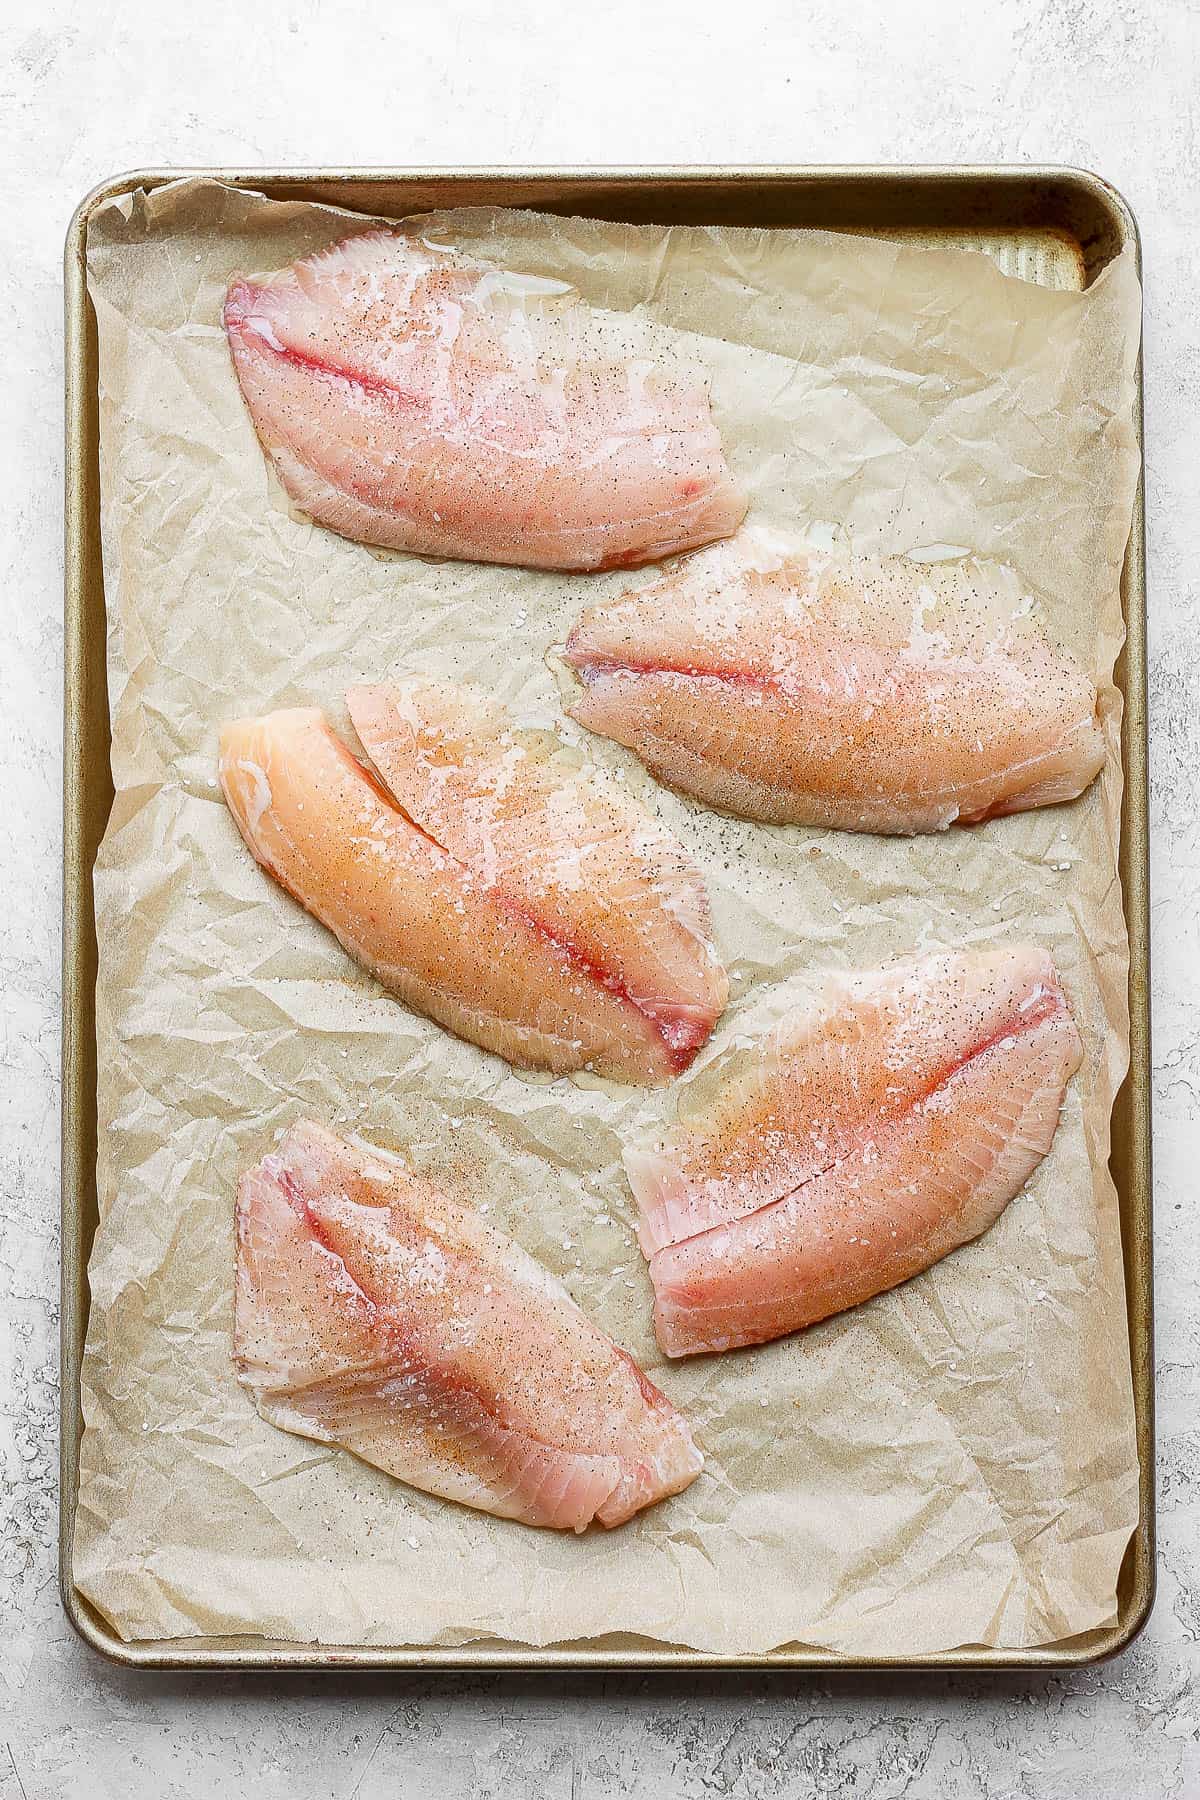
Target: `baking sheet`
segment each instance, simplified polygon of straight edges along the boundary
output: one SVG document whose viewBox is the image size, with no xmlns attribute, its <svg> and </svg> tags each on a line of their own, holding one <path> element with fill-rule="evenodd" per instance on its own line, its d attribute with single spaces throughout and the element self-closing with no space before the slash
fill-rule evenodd
<svg viewBox="0 0 1200 1800">
<path fill-rule="evenodd" d="M 658 1370 L 617 1151 L 670 1100 L 528 1083 L 396 1008 L 250 866 L 210 786 L 216 723 L 230 712 L 298 699 L 331 701 L 349 679 L 408 666 L 482 677 L 534 719 L 558 712 L 543 652 L 586 597 L 614 590 L 621 578 L 554 578 L 374 556 L 290 517 L 253 444 L 215 320 L 228 272 L 274 265 L 346 228 L 326 213 L 185 184 L 95 220 L 92 259 L 102 364 L 102 442 L 117 805 L 98 873 L 101 1166 L 75 1578 L 125 1636 L 254 1630 L 301 1640 L 454 1644 L 482 1632 L 534 1644 L 616 1631 L 730 1653 L 804 1641 L 864 1655 L 1049 1641 L 1112 1617 L 1116 1568 L 1136 1515 L 1136 1478 L 1115 1200 L 1103 1168 L 1110 1096 L 1123 1067 L 1125 938 L 1113 868 L 1118 790 L 1115 697 L 1108 691 L 1111 761 L 1105 788 L 1075 807 L 911 845 L 720 822 L 655 789 L 614 747 L 599 746 L 702 856 L 740 995 L 714 1045 L 719 1050 L 778 1000 L 769 984 L 929 943 L 1031 934 L 1054 947 L 1093 1051 L 1049 1160 L 991 1235 L 907 1289 L 817 1331 L 745 1357 Z M 767 523 L 848 524 L 860 549 L 961 544 L 1008 559 L 1037 584 L 1054 628 L 1106 677 L 1119 636 L 1118 577 L 1137 469 L 1131 409 L 1138 295 L 1128 255 L 1082 297 L 1011 283 L 981 258 L 810 234 L 650 229 L 473 213 L 439 228 L 517 266 L 574 280 L 591 298 L 699 330 L 726 441 Z M 691 1491 L 616 1537 L 569 1543 L 449 1509 L 257 1421 L 226 1363 L 235 1170 L 300 1109 L 348 1122 L 443 1165 L 446 1092 L 464 1096 L 451 1112 L 453 1166 L 651 1369 L 698 1426 L 710 1467 Z"/>
</svg>

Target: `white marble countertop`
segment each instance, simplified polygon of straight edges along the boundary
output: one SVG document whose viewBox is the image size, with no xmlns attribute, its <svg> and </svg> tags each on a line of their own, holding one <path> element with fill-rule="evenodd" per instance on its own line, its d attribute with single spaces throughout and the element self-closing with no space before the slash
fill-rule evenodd
<svg viewBox="0 0 1200 1800">
<path fill-rule="evenodd" d="M 1195 244 L 1200 225 L 1200 13 L 1195 0 L 807 0 L 748 0 L 737 8 L 671 0 L 616 0 L 593 7 L 431 0 L 371 9 L 348 0 L 285 0 L 278 6 L 47 0 L 37 7 L 0 6 L 0 328 L 7 347 L 0 429 L 0 553 L 7 640 L 0 666 L 0 737 L 6 790 L 14 803 L 0 943 L 0 1800 L 200 1800 L 235 1793 L 259 1800 L 373 1800 L 380 1796 L 815 1796 L 919 1800 L 1136 1800 L 1200 1796 L 1200 1325 L 1194 1173 L 1200 1150 L 1200 649 L 1200 311 Z M 1159 1599 L 1146 1634 L 1116 1663 L 1062 1679 L 546 1678 L 197 1679 L 120 1673 L 78 1644 L 59 1607 L 55 1577 L 61 601 L 61 242 L 75 201 L 103 176 L 141 165 L 742 161 L 1053 161 L 1094 167 L 1121 188 L 1140 218 L 1146 265 L 1146 399 L 1152 710 L 1160 1528 Z"/>
</svg>

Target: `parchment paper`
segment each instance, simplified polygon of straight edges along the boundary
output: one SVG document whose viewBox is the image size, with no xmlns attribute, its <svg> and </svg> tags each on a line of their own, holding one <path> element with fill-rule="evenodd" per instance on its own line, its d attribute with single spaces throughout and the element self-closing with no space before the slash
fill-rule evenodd
<svg viewBox="0 0 1200 1800">
<path fill-rule="evenodd" d="M 1006 277 L 983 256 L 796 231 L 640 228 L 492 210 L 431 217 L 428 232 L 521 270 L 567 278 L 590 300 L 685 331 L 712 373 L 715 414 L 758 521 L 887 553 L 955 546 L 1012 563 L 1102 687 L 1110 755 L 1105 776 L 1080 803 L 913 841 L 760 826 L 723 819 L 659 789 L 618 746 L 588 742 L 691 847 L 705 870 L 735 995 L 709 1055 L 755 1033 L 825 968 L 873 964 L 924 946 L 1029 938 L 1053 949 L 1088 1046 L 1050 1156 L 990 1233 L 905 1287 L 803 1334 L 751 1352 L 663 1366 L 619 1158 L 623 1143 L 671 1115 L 676 1095 L 525 1078 L 391 1001 L 251 862 L 219 797 L 213 772 L 220 721 L 281 705 L 321 703 L 341 725 L 347 684 L 409 669 L 480 680 L 533 723 L 562 722 L 557 675 L 545 658 L 583 604 L 620 590 L 628 576 L 570 578 L 372 553 L 292 515 L 253 438 L 218 322 L 229 274 L 272 269 L 345 233 L 343 215 L 186 181 L 100 212 L 89 244 L 101 363 L 103 522 L 116 802 L 97 866 L 100 1228 L 93 1253 L 75 1580 L 124 1636 L 260 1633 L 303 1641 L 446 1645 L 492 1636 L 534 1645 L 606 1636 L 744 1653 L 800 1642 L 858 1653 L 937 1651 L 957 1644 L 1030 1645 L 1098 1628 L 1114 1616 L 1116 1572 L 1137 1514 L 1136 1465 L 1116 1198 L 1106 1167 L 1111 1099 L 1126 1067 L 1126 940 L 1117 875 L 1119 578 L 1137 470 L 1132 418 L 1140 294 L 1127 257 L 1080 296 Z M 694 1487 L 610 1536 L 538 1533 L 425 1497 L 351 1458 L 261 1423 L 228 1357 L 237 1174 L 301 1113 L 377 1138 L 490 1210 L 646 1368 L 690 1417 L 708 1461 Z"/>
</svg>

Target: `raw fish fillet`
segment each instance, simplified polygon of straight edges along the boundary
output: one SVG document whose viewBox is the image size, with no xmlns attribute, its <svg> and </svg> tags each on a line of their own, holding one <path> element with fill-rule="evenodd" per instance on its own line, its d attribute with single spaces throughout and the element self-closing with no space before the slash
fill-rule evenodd
<svg viewBox="0 0 1200 1800">
<path fill-rule="evenodd" d="M 655 1150 L 626 1152 L 626 1170 L 641 1212 L 641 1237 L 656 1293 L 656 1327 L 663 1350 L 677 1356 L 764 1341 L 813 1323 L 907 1279 L 990 1226 L 1050 1148 L 1067 1082 L 1082 1061 L 1080 1041 L 1050 956 L 1022 945 L 986 951 L 937 953 L 884 970 L 831 978 L 818 1004 L 786 1016 L 758 1051 L 738 1054 L 702 1084 L 710 1090 Z"/>
<path fill-rule="evenodd" d="M 333 734 L 318 709 L 298 709 L 228 725 L 221 734 L 220 776 L 225 796 L 245 841 L 263 867 L 333 933 L 348 952 L 401 1000 L 461 1036 L 519 1065 L 561 1072 L 586 1069 L 632 1082 L 662 1083 L 691 1060 L 724 1002 L 724 981 L 694 912 L 689 986 L 676 992 L 670 984 L 686 961 L 672 920 L 664 919 L 662 935 L 675 960 L 645 995 L 623 981 L 621 969 L 597 962 L 589 947 L 538 914 L 520 891 L 498 882 L 496 869 L 463 858 L 415 823 Z M 631 968 L 642 974 L 654 963 L 645 923 L 653 911 L 652 894 L 643 890 L 642 940 L 631 951 Z M 664 909 L 676 885 L 693 905 L 693 884 L 680 876 L 681 851 L 661 869 Z M 707 1025 L 696 995 L 702 990 L 712 998 Z M 648 849 L 642 875 L 647 889 L 653 881 Z"/>
<path fill-rule="evenodd" d="M 651 357 L 631 321 L 590 308 L 566 284 L 492 269 L 414 235 L 373 229 L 257 282 L 237 278 L 228 289 L 223 317 L 237 376 L 262 445 L 293 501 L 319 523 L 354 539 L 428 555 L 565 570 L 633 566 L 729 535 L 747 510 L 726 464 L 709 407 L 706 376 L 662 340 Z"/>
<path fill-rule="evenodd" d="M 729 983 L 713 949 L 707 895 L 700 872 L 677 839 L 599 770 L 578 767 L 556 737 L 514 729 L 504 709 L 478 688 L 417 677 L 387 685 L 356 687 L 346 695 L 349 712 L 361 742 L 403 812 L 455 857 L 483 874 L 488 884 L 575 951 L 614 994 L 629 996 L 659 1031 L 668 1055 L 682 1068 L 708 1038 L 726 1003 Z"/>
<path fill-rule="evenodd" d="M 263 1418 L 286 1430 L 340 1446 L 421 1490 L 530 1525 L 582 1532 L 593 1520 L 612 1527 L 692 1482 L 703 1463 L 683 1418 L 629 1357 L 583 1315 L 562 1286 L 512 1240 L 388 1155 L 346 1143 L 316 1124 L 301 1121 L 238 1185 L 234 1361 Z"/>
<path fill-rule="evenodd" d="M 907 560 L 784 552 L 747 533 L 653 584 L 585 614 L 570 635 L 565 655 L 584 684 L 570 711 L 582 724 L 631 748 L 658 778 L 714 807 L 760 821 L 898 834 L 925 832 L 1072 799 L 1084 791 L 1104 762 L 1095 688 L 1073 657 L 1039 630 L 1013 573 L 969 562 L 928 566 Z"/>
</svg>

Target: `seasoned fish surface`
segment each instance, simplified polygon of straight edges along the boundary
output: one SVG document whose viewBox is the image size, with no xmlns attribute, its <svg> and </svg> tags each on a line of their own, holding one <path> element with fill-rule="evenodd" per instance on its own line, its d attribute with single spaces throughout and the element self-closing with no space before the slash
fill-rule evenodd
<svg viewBox="0 0 1200 1800">
<path fill-rule="evenodd" d="M 234 1361 L 263 1418 L 285 1430 L 341 1446 L 418 1489 L 526 1524 L 581 1532 L 593 1521 L 612 1527 L 692 1482 L 703 1463 L 682 1417 L 625 1353 L 586 1318 L 559 1283 L 504 1234 L 384 1153 L 346 1143 L 316 1124 L 302 1121 L 240 1181 L 238 1197 Z"/>
<path fill-rule="evenodd" d="M 1084 791 L 1104 763 L 1095 689 L 1080 665 L 1037 626 L 1013 574 L 972 563 L 926 565 L 906 560 L 782 552 L 747 533 L 643 589 L 584 614 L 570 635 L 565 653 L 583 686 L 570 711 L 580 723 L 629 747 L 659 779 L 717 808 L 760 821 L 896 834 L 927 832 L 1072 799 Z"/>
<path fill-rule="evenodd" d="M 628 1151 L 626 1169 L 642 1215 L 641 1238 L 656 1292 L 656 1326 L 663 1349 L 676 1356 L 764 1341 L 806 1326 L 904 1281 L 990 1226 L 1051 1147 L 1067 1082 L 1082 1060 L 1079 1038 L 1049 955 L 1020 944 L 989 951 L 940 953 L 880 971 L 832 979 L 816 1007 L 787 1016 L 760 1049 L 734 1057 L 705 1104 L 689 1112 L 655 1149 Z"/>
<path fill-rule="evenodd" d="M 504 709 L 477 687 L 419 678 L 354 689 L 346 699 L 359 738 L 401 809 L 420 827 L 587 961 L 601 982 L 628 996 L 661 1033 L 666 1053 L 682 1067 L 707 1039 L 727 999 L 728 983 L 713 947 L 706 890 L 700 872 L 674 836 L 600 770 L 575 765 L 556 737 L 514 729 Z"/>
<path fill-rule="evenodd" d="M 647 999 L 552 920 L 542 917 L 483 860 L 464 860 L 409 817 L 333 734 L 318 709 L 295 709 L 235 723 L 221 733 L 220 777 L 225 796 L 246 843 L 262 866 L 334 934 L 348 952 L 404 1003 L 516 1065 L 562 1072 L 585 1069 L 631 1082 L 663 1083 L 690 1061 L 724 1001 L 724 978 L 706 942 L 692 937 L 691 985 L 680 993 L 671 985 L 683 951 Z M 642 892 L 645 914 L 653 910 L 653 892 Z"/>
<path fill-rule="evenodd" d="M 234 280 L 222 314 L 237 376 L 262 445 L 293 501 L 320 524 L 360 541 L 434 556 L 566 570 L 632 566 L 729 535 L 743 518 L 746 504 L 726 466 L 702 371 L 663 345 L 653 357 L 620 316 L 591 309 L 565 284 L 499 271 L 403 231 L 372 230 L 259 281 Z"/>
</svg>

